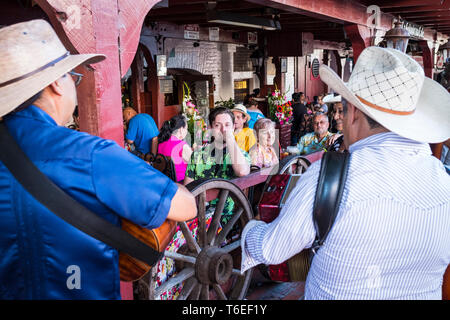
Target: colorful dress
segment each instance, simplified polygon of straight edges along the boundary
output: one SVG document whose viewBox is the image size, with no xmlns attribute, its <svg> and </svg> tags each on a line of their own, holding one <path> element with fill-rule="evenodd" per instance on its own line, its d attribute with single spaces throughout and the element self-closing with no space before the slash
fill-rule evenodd
<svg viewBox="0 0 450 320">
<path fill-rule="evenodd" d="M 278 163 L 279 161 L 274 149 L 272 146 L 264 147 L 258 143 L 258 144 L 253 147 L 250 151 L 249 154 L 251 158 L 252 164 L 257 166 L 261 168 L 268 167 L 270 167 Z"/>
<path fill-rule="evenodd" d="M 315 133 L 314 132 L 308 133 L 301 137 L 299 142 L 297 145 L 300 154 L 304 155 L 312 153 L 323 150 L 326 150 L 327 142 L 328 144 L 328 139 L 334 135 L 334 134 L 327 131 L 327 133 L 324 138 L 319 141 Z"/>
</svg>

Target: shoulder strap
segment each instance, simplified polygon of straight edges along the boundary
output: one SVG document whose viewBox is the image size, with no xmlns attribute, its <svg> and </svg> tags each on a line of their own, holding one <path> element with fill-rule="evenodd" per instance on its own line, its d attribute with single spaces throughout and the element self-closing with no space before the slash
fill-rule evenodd
<svg viewBox="0 0 450 320">
<path fill-rule="evenodd" d="M 89 210 L 66 193 L 56 185 L 34 165 L 18 145 L 7 129 L 4 123 L 0 121 L 0 160 L 9 170 L 23 187 L 37 200 L 48 209 L 62 219 L 76 228 L 104 243 L 128 254 L 150 265 L 154 265 L 164 254 L 148 246 L 125 231 L 94 213 Z"/>
<path fill-rule="evenodd" d="M 350 155 L 349 153 L 342 153 L 331 151 L 323 153 L 320 172 L 315 198 L 313 214 L 314 225 L 316 230 L 316 239 L 312 247 L 313 251 L 315 251 L 322 245 L 331 229 L 337 215 L 347 175 Z"/>
</svg>

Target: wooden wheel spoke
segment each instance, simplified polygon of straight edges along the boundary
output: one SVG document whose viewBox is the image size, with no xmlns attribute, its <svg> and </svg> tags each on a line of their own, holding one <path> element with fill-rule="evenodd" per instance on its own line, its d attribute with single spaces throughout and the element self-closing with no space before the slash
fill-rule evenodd
<svg viewBox="0 0 450 320">
<path fill-rule="evenodd" d="M 215 245 L 219 245 L 224 242 L 225 239 L 228 234 L 232 229 L 235 224 L 239 219 L 244 210 L 243 208 L 239 208 L 238 210 L 228 222 L 223 229 L 219 234 L 220 235 L 216 238 Z"/>
<path fill-rule="evenodd" d="M 205 206 L 206 198 L 206 191 L 203 191 L 203 192 L 199 194 L 198 199 L 198 234 L 197 239 L 198 237 L 198 244 L 199 244 L 201 248 L 203 248 L 207 245 L 206 224 L 206 204 Z"/>
<path fill-rule="evenodd" d="M 220 285 L 216 284 L 213 284 L 213 288 L 214 290 L 217 294 L 220 300 L 228 300 L 225 294 Z"/>
<path fill-rule="evenodd" d="M 204 283 L 201 287 L 200 299 L 203 300 L 209 300 L 209 285 L 205 284 Z"/>
<path fill-rule="evenodd" d="M 197 282 L 197 283 L 194 287 L 189 297 L 187 298 L 190 300 L 199 300 L 202 286 L 201 284 Z"/>
<path fill-rule="evenodd" d="M 187 222 L 179 222 L 179 225 L 187 244 L 190 249 L 195 252 L 198 253 L 202 250 L 194 238 L 191 232 L 186 223 Z"/>
<path fill-rule="evenodd" d="M 193 290 L 196 286 L 198 282 L 195 277 L 192 277 L 188 279 L 183 286 L 183 288 L 180 294 L 177 299 L 182 300 L 186 300 L 192 292 Z"/>
<path fill-rule="evenodd" d="M 223 189 L 222 191 L 221 189 L 219 196 L 219 200 L 215 208 L 214 214 L 207 232 L 207 243 L 209 244 L 213 244 L 218 230 L 219 229 L 220 221 L 225 205 L 229 195 L 229 190 L 227 190 Z"/>
<path fill-rule="evenodd" d="M 176 252 L 169 251 L 165 251 L 165 252 L 164 256 L 167 258 L 172 258 L 170 259 L 186 262 L 191 264 L 195 264 L 196 262 L 196 258 L 191 256 L 180 254 Z"/>
<path fill-rule="evenodd" d="M 246 294 L 237 288 L 239 288 L 248 286 L 251 280 L 252 274 L 252 269 L 246 271 L 243 275 L 239 275 L 236 282 L 230 295 L 230 300 L 240 300 L 244 299 L 244 294 Z M 234 272 L 235 268 L 234 270 L 233 268 L 233 274 Z"/>
<path fill-rule="evenodd" d="M 240 239 L 223 247 L 221 249 L 228 253 L 229 253 L 234 250 L 240 247 Z"/>
<path fill-rule="evenodd" d="M 177 274 L 165 282 L 159 287 L 156 289 L 155 294 L 156 298 L 162 294 L 174 286 L 181 283 L 191 277 L 194 276 L 195 272 L 194 268 L 186 268 L 182 270 Z"/>
<path fill-rule="evenodd" d="M 246 275 L 244 274 L 243 273 L 242 275 L 241 270 L 233 268 L 232 271 L 232 275 L 235 275 L 241 277 Z"/>
</svg>

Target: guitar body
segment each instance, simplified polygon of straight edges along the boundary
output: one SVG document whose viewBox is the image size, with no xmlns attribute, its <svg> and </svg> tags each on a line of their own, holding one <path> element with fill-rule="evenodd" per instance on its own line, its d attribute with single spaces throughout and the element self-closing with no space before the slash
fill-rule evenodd
<svg viewBox="0 0 450 320">
<path fill-rule="evenodd" d="M 295 186 L 300 176 L 285 174 L 279 174 L 270 177 L 266 183 L 262 197 L 258 206 L 260 218 L 263 221 L 268 223 L 277 218 L 282 208 L 286 202 L 291 192 Z M 293 281 L 304 281 L 306 278 L 306 273 L 302 270 L 307 270 L 305 266 L 309 264 L 308 255 L 303 251 L 287 261 L 278 265 L 271 265 L 267 266 L 267 271 L 271 280 L 276 281 L 288 282 Z"/>
<path fill-rule="evenodd" d="M 158 251 L 163 252 L 168 245 L 176 231 L 177 226 L 177 222 L 169 220 L 166 220 L 159 228 L 153 229 L 149 229 L 135 225 L 135 224 L 125 219 L 122 219 L 122 229 L 126 231 L 141 241 Z M 152 267 L 141 261 L 127 254 L 121 252 L 119 255 L 120 281 L 136 281 L 143 277 Z"/>
</svg>

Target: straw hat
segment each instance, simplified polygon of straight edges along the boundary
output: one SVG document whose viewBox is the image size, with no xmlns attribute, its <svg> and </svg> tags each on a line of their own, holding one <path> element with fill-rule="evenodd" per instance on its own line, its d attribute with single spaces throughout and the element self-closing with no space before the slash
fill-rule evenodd
<svg viewBox="0 0 450 320">
<path fill-rule="evenodd" d="M 242 104 L 236 104 L 231 110 L 232 112 L 235 111 L 241 112 L 246 117 L 246 121 L 249 121 L 251 118 L 249 114 L 247 112 L 247 108 Z"/>
<path fill-rule="evenodd" d="M 64 46 L 49 23 L 44 20 L 33 20 L 26 22 L 20 23 L 6 27 L 0 29 L 0 117 L 10 112 L 37 93 L 65 74 L 81 64 L 90 64 L 99 62 L 105 59 L 105 55 L 93 54 L 87 54 L 71 55 Z"/>
<path fill-rule="evenodd" d="M 344 83 L 338 75 L 327 66 L 321 65 L 319 70 L 321 79 L 336 92 L 340 94 L 350 103 L 389 130 L 407 138 L 422 142 L 437 143 L 447 140 L 450 136 L 450 94 L 439 84 L 431 79 L 424 76 L 424 72 L 421 66 L 409 56 L 395 49 L 375 47 L 367 47 L 360 55 L 348 82 Z"/>
</svg>

